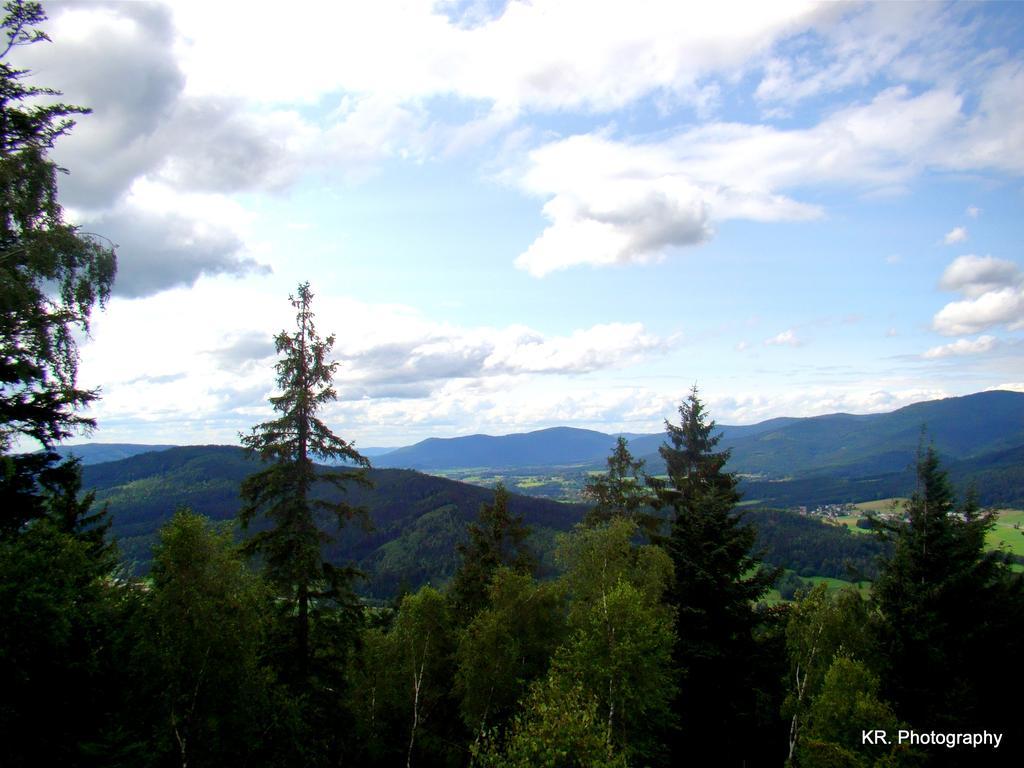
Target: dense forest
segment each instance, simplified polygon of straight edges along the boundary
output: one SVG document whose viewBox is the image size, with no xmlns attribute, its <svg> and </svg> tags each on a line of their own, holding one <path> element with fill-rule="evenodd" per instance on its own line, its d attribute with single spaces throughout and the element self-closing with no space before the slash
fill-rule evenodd
<svg viewBox="0 0 1024 768">
<path fill-rule="evenodd" d="M 333 398 L 332 336 L 317 333 L 308 282 L 291 297 L 296 327 L 278 334 L 274 417 L 241 438 L 253 461 L 241 481 L 234 527 L 183 508 L 160 528 L 145 579 L 128 572 L 110 535 L 110 513 L 82 488 L 82 468 L 53 449 L 77 430 L 94 426 L 81 410 L 99 395 L 76 384 L 76 336 L 109 296 L 116 272 L 116 254 L 102 241 L 65 222 L 57 197 L 57 168 L 47 154 L 82 108 L 39 104 L 55 93 L 32 85 L 4 58 L 13 47 L 42 41 L 40 5 L 16 0 L 5 5 L 0 73 L 0 463 L 0 765 L 7 766 L 662 766 L 892 766 L 1019 765 L 1023 755 L 1019 714 L 1007 703 L 1022 690 L 1024 580 L 984 540 L 993 520 L 968 490 L 959 501 L 934 449 L 924 442 L 917 456 L 915 492 L 900 515 L 877 519 L 862 559 L 873 580 L 869 595 L 857 590 L 796 589 L 794 603 L 765 600 L 781 569 L 765 563 L 766 552 L 788 546 L 790 568 L 802 574 L 838 569 L 841 546 L 805 552 L 800 535 L 778 512 L 744 513 L 729 456 L 696 387 L 683 399 L 659 449 L 666 475 L 649 476 L 622 439 L 588 487 L 583 521 L 554 536 L 554 565 L 544 566 L 504 487 L 488 493 L 451 552 L 452 574 L 443 584 L 396 585 L 385 605 L 358 598 L 356 569 L 330 556 L 333 538 L 359 535 L 367 516 L 354 491 L 373 482 L 368 461 L 317 416 Z M 40 452 L 16 452 L 24 439 L 40 443 Z"/>
</svg>

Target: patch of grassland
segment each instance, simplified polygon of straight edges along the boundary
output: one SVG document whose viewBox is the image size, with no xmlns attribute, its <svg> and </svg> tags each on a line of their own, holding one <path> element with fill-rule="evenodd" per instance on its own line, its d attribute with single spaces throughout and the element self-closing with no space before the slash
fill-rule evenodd
<svg viewBox="0 0 1024 768">
<path fill-rule="evenodd" d="M 989 531 L 986 542 L 989 547 L 1003 549 L 1013 554 L 1024 556 L 1024 510 L 1004 509 L 998 510 L 994 528 Z"/>
<path fill-rule="evenodd" d="M 889 498 L 870 501 L 857 503 L 852 505 L 863 513 L 870 512 L 874 512 L 878 513 L 892 511 L 894 501 L 901 506 L 908 500 L 902 497 Z"/>
</svg>

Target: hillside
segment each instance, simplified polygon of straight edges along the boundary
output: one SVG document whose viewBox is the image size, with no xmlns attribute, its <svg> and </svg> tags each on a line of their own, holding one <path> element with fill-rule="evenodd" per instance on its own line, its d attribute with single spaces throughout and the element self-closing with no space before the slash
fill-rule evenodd
<svg viewBox="0 0 1024 768">
<path fill-rule="evenodd" d="M 366 509 L 370 530 L 354 521 L 327 551 L 336 562 L 353 561 L 369 575 L 363 587 L 368 594 L 390 595 L 403 581 L 412 586 L 448 578 L 457 563 L 456 544 L 461 540 L 467 523 L 475 518 L 481 504 L 493 500 L 493 491 L 408 470 L 374 469 L 369 473 L 374 489 L 350 488 L 347 499 Z M 113 520 L 112 534 L 119 542 L 123 556 L 136 571 L 146 571 L 156 530 L 180 507 L 187 506 L 215 520 L 233 521 L 239 509 L 238 485 L 258 466 L 239 448 L 227 446 L 185 446 L 83 468 L 83 486 L 96 492 L 97 504 L 108 504 Z M 522 516 L 533 529 L 538 548 L 548 550 L 555 531 L 567 530 L 583 516 L 586 507 L 512 494 L 510 510 Z"/>
</svg>

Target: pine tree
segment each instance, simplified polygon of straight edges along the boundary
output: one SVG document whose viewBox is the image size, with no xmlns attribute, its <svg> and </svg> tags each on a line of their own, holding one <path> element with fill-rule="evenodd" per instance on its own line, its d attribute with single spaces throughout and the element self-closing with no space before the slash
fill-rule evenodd
<svg viewBox="0 0 1024 768">
<path fill-rule="evenodd" d="M 3 509 L 0 534 L 19 531 L 26 521 L 45 514 L 45 500 L 35 480 L 60 460 L 50 448 L 79 429 L 90 429 L 95 422 L 79 412 L 99 395 L 76 386 L 78 355 L 74 332 L 87 332 L 92 308 L 108 299 L 116 269 L 115 251 L 66 222 L 58 200 L 57 165 L 47 157 L 55 142 L 75 125 L 70 116 L 89 112 L 85 109 L 60 103 L 40 103 L 59 92 L 25 83 L 31 72 L 12 66 L 7 57 L 17 47 L 49 40 L 36 28 L 46 17 L 39 3 L 14 0 L 5 4 L 6 15 L 0 22 L 0 230 L 0 498 Z M 45 452 L 33 455 L 13 455 L 9 452 L 22 437 L 37 442 Z"/>
<path fill-rule="evenodd" d="M 1000 703 L 1002 691 L 1019 689 L 1023 681 L 1019 666 L 1002 662 L 1021 653 L 1020 627 L 1024 625 L 1024 589 L 1020 574 L 1012 574 L 999 553 L 986 551 L 984 537 L 995 521 L 992 515 L 980 512 L 972 492 L 958 511 L 953 489 L 933 447 L 919 451 L 916 491 L 907 504 L 905 520 L 877 520 L 881 535 L 893 544 L 892 555 L 883 563 L 871 595 L 879 617 L 878 636 L 883 689 L 896 708 L 897 714 L 919 728 L 992 729 L 1011 720 Z"/>
<path fill-rule="evenodd" d="M 468 623 L 477 612 L 486 606 L 488 589 L 492 578 L 500 567 L 505 566 L 515 571 L 531 573 L 536 565 L 536 558 L 525 543 L 531 531 L 524 524 L 521 516 L 513 516 L 508 509 L 509 493 L 500 482 L 495 489 L 493 504 L 482 504 L 477 521 L 468 525 L 468 541 L 457 546 L 462 561 L 449 586 L 449 594 L 462 625 Z"/>
<path fill-rule="evenodd" d="M 349 443 L 333 434 L 317 416 L 318 411 L 337 396 L 331 382 L 337 363 L 326 361 L 336 337 L 319 338 L 316 331 L 310 306 L 313 296 L 308 282 L 299 285 L 297 295 L 289 298 L 297 312 L 295 333 L 281 332 L 274 339 L 280 358 L 276 365 L 279 394 L 269 399 L 279 417 L 252 428 L 252 433 L 241 437 L 244 446 L 268 465 L 242 482 L 241 495 L 244 503 L 239 518 L 246 529 L 258 516 L 267 519 L 269 526 L 258 531 L 247 543 L 247 551 L 261 555 L 268 578 L 284 592 L 295 611 L 295 649 L 299 679 L 306 677 L 310 656 L 310 606 L 313 599 L 345 599 L 353 573 L 349 569 L 337 568 L 323 559 L 322 547 L 333 538 L 321 526 L 321 519 L 327 517 L 339 528 L 362 511 L 343 500 L 331 500 L 314 491 L 317 484 L 333 486 L 336 492 L 342 492 L 348 482 L 370 484 L 363 471 L 370 463 Z M 320 471 L 313 460 L 339 459 L 360 469 Z"/>
<path fill-rule="evenodd" d="M 620 436 L 607 462 L 608 472 L 591 479 L 586 485 L 583 492 L 584 497 L 594 502 L 594 506 L 587 514 L 584 524 L 591 526 L 606 522 L 617 516 L 632 519 L 651 538 L 656 536 L 663 520 L 649 511 L 653 501 L 642 459 L 635 459 L 630 452 L 626 438 Z"/>
<path fill-rule="evenodd" d="M 672 509 L 671 530 L 662 543 L 673 562 L 675 577 L 666 598 L 677 609 L 675 661 L 683 676 L 676 709 L 682 729 L 679 735 L 680 754 L 705 757 L 696 764 L 735 765 L 749 756 L 752 744 L 739 742 L 734 734 L 753 731 L 758 717 L 757 657 L 760 651 L 755 640 L 756 629 L 762 620 L 755 606 L 777 577 L 777 571 L 764 568 L 752 551 L 757 533 L 733 510 L 740 498 L 736 475 L 722 471 L 731 451 L 716 449 L 721 439 L 694 387 L 679 409 L 680 425 L 665 422 L 668 442 L 659 450 L 667 465 L 668 480 L 651 479 L 659 505 Z"/>
</svg>

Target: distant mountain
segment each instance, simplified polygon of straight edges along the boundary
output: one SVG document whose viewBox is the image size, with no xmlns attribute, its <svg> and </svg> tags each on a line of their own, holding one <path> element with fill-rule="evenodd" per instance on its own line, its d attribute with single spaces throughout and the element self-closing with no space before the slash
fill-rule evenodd
<svg viewBox="0 0 1024 768">
<path fill-rule="evenodd" d="M 338 541 L 328 549 L 328 555 L 337 562 L 353 561 L 369 575 L 362 589 L 372 595 L 391 595 L 403 581 L 413 587 L 430 580 L 436 581 L 448 578 L 457 566 L 456 544 L 464 537 L 466 524 L 475 519 L 481 503 L 493 501 L 493 490 L 406 470 L 370 470 L 373 490 L 352 486 L 346 496 L 353 503 L 366 508 L 370 531 L 355 521 L 341 531 Z M 147 570 L 156 533 L 177 508 L 187 506 L 215 520 L 234 521 L 240 506 L 238 491 L 241 481 L 260 466 L 241 449 L 228 446 L 184 446 L 83 468 L 83 488 L 96 491 L 97 504 L 108 504 L 113 519 L 112 534 L 119 542 L 123 556 L 139 571 Z M 567 530 L 582 518 L 586 506 L 512 494 L 509 510 L 524 517 L 539 549 L 550 553 L 554 533 Z"/>
<path fill-rule="evenodd" d="M 780 478 L 826 474 L 850 478 L 898 472 L 913 466 L 923 427 L 925 439 L 935 447 L 947 464 L 1024 445 L 1024 392 L 990 391 L 961 397 L 918 403 L 889 413 L 866 415 L 835 414 L 801 419 L 790 419 L 766 429 L 764 422 L 756 432 L 739 433 L 730 427 L 725 427 L 722 445 L 732 448 L 731 468 L 736 472 Z M 647 457 L 654 462 L 656 455 L 652 453 Z"/>
<path fill-rule="evenodd" d="M 731 471 L 775 480 L 821 474 L 849 478 L 900 472 L 913 464 L 923 427 L 927 429 L 926 439 L 933 444 L 948 463 L 1024 445 L 1024 392 L 994 391 L 910 405 L 889 413 L 865 415 L 835 414 L 804 418 L 781 417 L 752 425 L 719 427 L 724 437 L 720 445 L 732 449 Z M 375 465 L 435 471 L 478 467 L 501 468 L 559 467 L 601 469 L 615 442 L 615 436 L 597 431 L 562 427 L 496 437 L 483 435 L 443 439 L 434 437 L 376 458 Z M 665 471 L 657 449 L 665 440 L 664 433 L 630 436 L 630 452 L 647 460 L 649 472 Z"/>
<path fill-rule="evenodd" d="M 120 460 L 144 453 L 166 450 L 175 446 L 171 445 L 158 445 L 119 443 L 87 443 L 76 445 L 62 445 L 55 448 L 56 452 L 64 457 L 75 456 L 79 458 L 83 466 Z"/>
<path fill-rule="evenodd" d="M 397 449 L 379 457 L 375 464 L 381 467 L 396 467 L 429 470 L 480 467 L 502 468 L 509 467 L 570 465 L 603 460 L 616 441 L 613 436 L 597 431 L 563 427 L 556 427 L 532 432 L 500 436 L 476 435 L 454 438 L 431 438 L 407 447 Z"/>
</svg>

